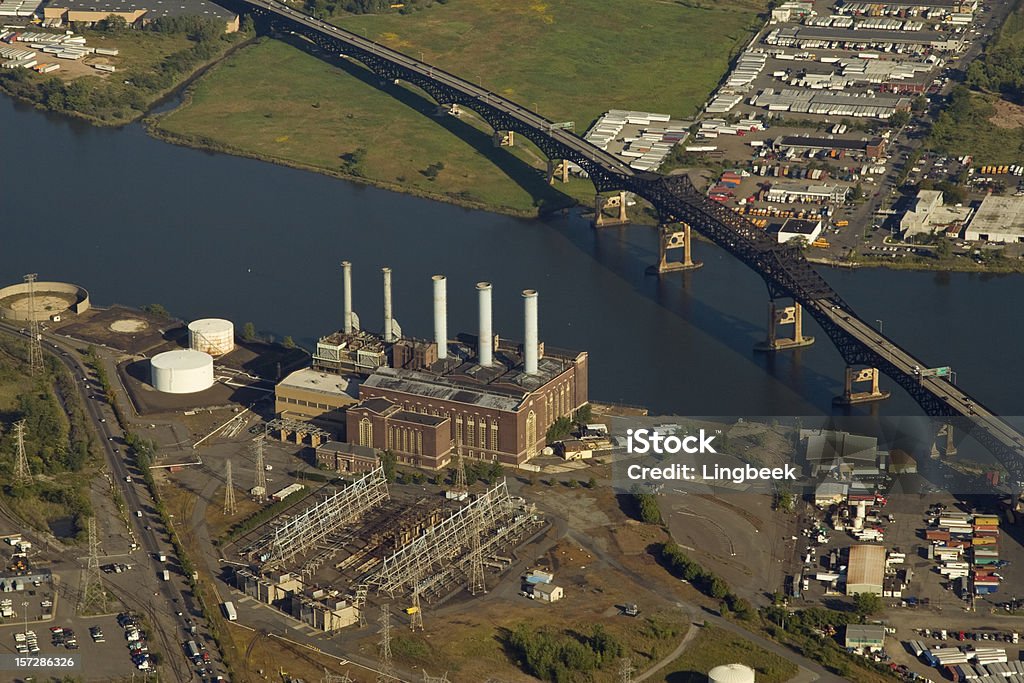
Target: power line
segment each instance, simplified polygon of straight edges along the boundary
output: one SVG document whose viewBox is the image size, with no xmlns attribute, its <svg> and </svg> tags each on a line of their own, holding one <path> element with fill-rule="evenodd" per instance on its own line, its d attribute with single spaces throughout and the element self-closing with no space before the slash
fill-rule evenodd
<svg viewBox="0 0 1024 683">
<path fill-rule="evenodd" d="M 483 557 L 481 545 L 481 538 L 483 524 L 479 510 L 475 508 L 471 511 L 471 523 L 469 529 L 470 552 L 468 578 L 468 589 L 473 596 L 482 593 L 486 594 L 486 582 L 484 574 Z"/>
<path fill-rule="evenodd" d="M 15 484 L 24 484 L 29 482 L 32 478 L 27 459 L 24 441 L 25 426 L 26 420 L 19 420 L 14 426 L 17 447 L 14 478 Z"/>
<path fill-rule="evenodd" d="M 29 342 L 29 356 L 30 374 L 34 377 L 40 376 L 43 371 L 43 362 L 39 324 L 36 316 L 35 293 L 35 282 L 38 274 L 30 273 L 23 277 L 28 286 L 29 304 L 28 320 Z"/>
<path fill-rule="evenodd" d="M 224 515 L 228 516 L 236 514 L 236 506 L 233 481 L 232 467 L 232 463 L 230 459 L 226 459 L 225 464 L 226 475 L 225 480 L 224 505 Z"/>
</svg>

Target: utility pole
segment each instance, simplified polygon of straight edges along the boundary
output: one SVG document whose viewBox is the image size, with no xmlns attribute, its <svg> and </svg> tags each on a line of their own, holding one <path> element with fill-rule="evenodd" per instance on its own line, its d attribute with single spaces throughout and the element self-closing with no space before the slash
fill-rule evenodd
<svg viewBox="0 0 1024 683">
<path fill-rule="evenodd" d="M 236 505 L 234 491 L 232 469 L 232 463 L 229 457 L 225 462 L 226 475 L 225 480 L 224 505 L 224 516 L 230 516 L 236 514 Z"/>
<path fill-rule="evenodd" d="M 398 679 L 394 674 L 393 665 L 393 660 L 391 648 L 391 621 L 390 604 L 384 604 L 381 608 L 381 613 L 379 619 L 381 638 L 379 642 L 380 653 L 379 654 L 379 667 L 378 674 L 376 679 L 377 683 L 397 683 Z"/>
<path fill-rule="evenodd" d="M 29 323 L 28 327 L 29 335 L 29 356 L 30 374 L 34 377 L 39 377 L 43 371 L 43 361 L 39 325 L 36 315 L 35 294 L 35 282 L 38 274 L 31 273 L 24 276 L 24 281 L 28 284 L 29 306 Z"/>
<path fill-rule="evenodd" d="M 14 427 L 17 447 L 14 480 L 15 484 L 24 484 L 30 482 L 32 478 L 28 464 L 24 441 L 25 426 L 26 422 L 24 419 L 15 423 Z"/>
<path fill-rule="evenodd" d="M 255 481 L 256 497 L 259 502 L 266 500 L 268 495 L 267 488 L 263 447 L 264 438 L 260 436 L 253 440 L 253 447 L 255 455 Z"/>
</svg>

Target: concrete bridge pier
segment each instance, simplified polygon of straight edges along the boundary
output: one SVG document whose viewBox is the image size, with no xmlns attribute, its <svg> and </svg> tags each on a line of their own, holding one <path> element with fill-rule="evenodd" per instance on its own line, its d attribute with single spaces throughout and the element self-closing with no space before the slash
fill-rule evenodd
<svg viewBox="0 0 1024 683">
<path fill-rule="evenodd" d="M 954 426 L 950 423 L 944 423 L 939 425 L 936 436 L 936 441 L 932 444 L 931 453 L 931 458 L 938 458 L 942 456 L 951 457 L 957 454 L 957 447 L 954 438 Z"/>
<path fill-rule="evenodd" d="M 602 193 L 596 193 L 595 204 L 595 216 L 593 224 L 596 227 L 615 226 L 629 223 L 626 211 L 626 195 L 625 191 L 621 191 L 616 194 L 606 198 Z M 617 216 L 611 217 L 604 214 L 606 209 L 617 209 Z"/>
<path fill-rule="evenodd" d="M 848 366 L 845 373 L 845 385 L 844 394 L 835 398 L 834 403 L 841 405 L 855 405 L 878 401 L 888 398 L 892 392 L 879 390 L 879 369 L 871 367 L 858 370 Z M 853 391 L 854 384 L 870 383 L 870 391 Z"/>
<path fill-rule="evenodd" d="M 547 183 L 552 186 L 555 182 L 556 176 L 560 177 L 560 181 L 564 184 L 569 182 L 569 163 L 565 160 L 548 159 L 547 164 Z"/>
<path fill-rule="evenodd" d="M 791 306 L 778 306 L 774 299 L 769 301 L 769 308 L 767 337 L 765 341 L 755 345 L 755 351 L 772 352 L 808 346 L 812 345 L 816 339 L 812 336 L 804 336 L 802 325 L 802 306 L 795 300 Z M 793 326 L 792 337 L 779 337 L 778 332 L 779 326 Z"/>
<path fill-rule="evenodd" d="M 514 136 L 514 131 L 507 131 L 495 130 L 492 140 L 495 147 L 510 147 L 514 146 L 515 137 Z"/>
<path fill-rule="evenodd" d="M 686 223 L 680 223 L 681 230 L 675 227 L 676 224 L 659 224 L 659 261 L 657 267 L 658 274 L 697 269 L 703 266 L 703 263 L 692 259 L 691 243 L 692 233 L 691 226 Z M 682 251 L 680 260 L 669 261 L 669 251 Z"/>
</svg>

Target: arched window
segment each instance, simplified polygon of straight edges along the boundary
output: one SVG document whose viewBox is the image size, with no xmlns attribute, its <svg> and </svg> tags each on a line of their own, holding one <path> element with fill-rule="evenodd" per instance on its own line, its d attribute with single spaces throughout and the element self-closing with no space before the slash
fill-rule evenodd
<svg viewBox="0 0 1024 683">
<path fill-rule="evenodd" d="M 360 420 L 359 429 L 359 444 L 365 446 L 373 446 L 373 426 L 371 420 L 365 417 Z"/>
<path fill-rule="evenodd" d="M 536 442 L 537 444 L 537 422 L 535 413 L 532 409 L 528 414 L 526 422 L 527 454 L 528 459 L 537 455 Z"/>
</svg>

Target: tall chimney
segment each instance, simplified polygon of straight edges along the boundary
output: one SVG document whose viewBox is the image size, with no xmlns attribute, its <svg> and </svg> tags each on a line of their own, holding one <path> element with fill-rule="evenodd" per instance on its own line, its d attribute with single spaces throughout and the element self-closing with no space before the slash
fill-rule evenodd
<svg viewBox="0 0 1024 683">
<path fill-rule="evenodd" d="M 395 341 L 394 335 L 392 311 L 391 282 L 391 269 L 388 267 L 382 267 L 384 290 L 384 328 L 383 332 L 384 336 L 384 341 L 390 343 Z"/>
<path fill-rule="evenodd" d="M 442 275 L 436 275 L 432 276 L 433 284 L 434 326 L 438 360 L 444 360 L 447 356 L 447 328 L 446 305 L 446 277 Z"/>
<path fill-rule="evenodd" d="M 533 375 L 538 374 L 538 352 L 539 348 L 538 331 L 538 294 L 536 290 L 523 290 L 522 295 L 524 302 L 524 369 L 526 374 Z"/>
<path fill-rule="evenodd" d="M 343 283 L 344 313 L 343 330 L 345 334 L 353 334 L 352 286 L 351 277 L 351 264 L 348 260 L 341 263 L 343 271 Z"/>
<path fill-rule="evenodd" d="M 489 368 L 492 364 L 493 343 L 492 322 L 492 285 L 488 282 L 479 282 L 476 286 L 478 293 L 478 308 L 479 324 L 478 347 L 478 361 L 480 366 Z"/>
</svg>

